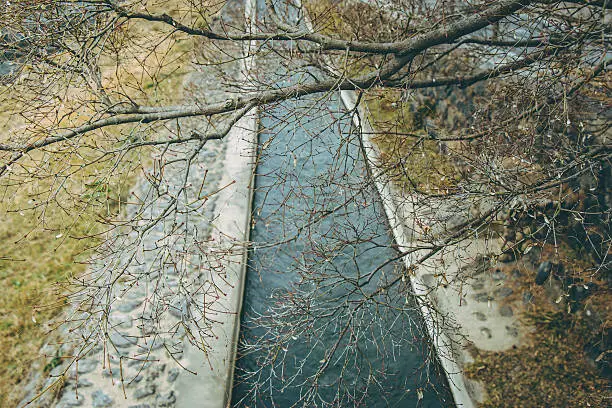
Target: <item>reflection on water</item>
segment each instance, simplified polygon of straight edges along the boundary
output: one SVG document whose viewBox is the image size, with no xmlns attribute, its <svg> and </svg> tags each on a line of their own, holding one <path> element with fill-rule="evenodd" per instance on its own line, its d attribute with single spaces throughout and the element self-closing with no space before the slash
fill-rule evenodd
<svg viewBox="0 0 612 408">
<path fill-rule="evenodd" d="M 236 406 L 297 406 L 438 407 L 452 405 L 449 395 L 436 373 L 437 365 L 429 354 L 421 321 L 412 299 L 408 296 L 409 284 L 396 279 L 401 270 L 398 262 L 387 262 L 395 257 L 382 208 L 373 189 L 365 183 L 367 176 L 360 153 L 359 140 L 350 128 L 350 121 L 340 108 L 337 98 L 323 101 L 291 101 L 264 114 L 262 119 L 261 152 L 254 201 L 254 228 L 251 239 L 256 243 L 250 256 L 233 401 Z M 386 292 L 378 289 L 397 280 Z"/>
</svg>

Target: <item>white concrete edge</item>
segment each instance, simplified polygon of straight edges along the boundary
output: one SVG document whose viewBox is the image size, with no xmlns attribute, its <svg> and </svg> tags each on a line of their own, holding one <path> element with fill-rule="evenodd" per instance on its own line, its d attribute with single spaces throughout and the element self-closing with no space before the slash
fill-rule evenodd
<svg viewBox="0 0 612 408">
<path fill-rule="evenodd" d="M 237 356 L 245 283 L 248 266 L 248 251 L 251 227 L 251 219 L 258 136 L 258 108 L 253 108 L 246 113 L 231 129 L 223 140 L 226 145 L 225 154 L 223 158 L 223 173 L 220 184 L 226 187 L 217 193 L 213 237 L 216 242 L 216 250 L 223 256 L 224 277 L 217 279 L 215 284 L 220 292 L 226 294 L 215 302 L 214 310 L 209 311 L 216 321 L 212 327 L 212 337 L 208 339 L 209 350 L 202 355 L 202 351 L 192 345 L 186 345 L 185 362 L 188 369 L 198 375 L 182 376 L 177 381 L 177 407 L 225 408 L 231 406 L 234 381 L 235 364 Z M 251 51 L 257 44 L 251 41 L 243 51 L 244 56 L 241 76 L 246 81 L 254 65 Z M 247 29 L 254 29 L 256 5 L 254 0 L 246 0 L 245 18 L 248 23 Z"/>
<path fill-rule="evenodd" d="M 464 408 L 470 408 L 475 407 L 475 403 L 468 393 L 462 369 L 452 348 L 452 341 L 450 337 L 442 328 L 438 321 L 436 311 L 429 307 L 427 302 L 419 302 L 421 311 L 428 333 L 435 348 L 436 353 L 446 375 L 456 406 Z M 403 220 L 398 219 L 399 209 L 393 198 L 390 187 L 390 182 L 382 177 L 375 177 L 374 184 L 383 204 L 384 209 L 395 240 L 399 247 L 408 247 L 409 239 L 403 228 Z M 357 108 L 358 114 L 352 115 L 353 122 L 361 132 L 360 136 L 364 147 L 366 164 L 372 168 L 378 161 L 378 149 L 371 143 L 370 136 L 374 134 L 374 130 L 369 121 L 362 103 Z M 427 285 L 417 276 L 411 274 L 410 279 L 412 288 L 417 297 L 428 297 Z M 341 100 L 348 111 L 355 109 L 358 99 L 355 91 L 340 91 Z M 405 268 L 410 268 L 412 264 L 410 257 L 404 256 Z"/>
<path fill-rule="evenodd" d="M 236 296 L 234 297 L 235 303 L 233 308 L 235 312 L 234 323 L 234 327 L 231 340 L 231 347 L 227 370 L 226 388 L 224 406 L 230 408 L 234 382 L 235 365 L 237 357 L 242 311 L 244 299 L 244 293 L 246 278 L 248 270 L 248 244 L 250 240 L 251 223 L 252 223 L 251 217 L 254 194 L 254 188 L 256 168 L 256 163 L 255 156 L 256 152 L 258 117 L 258 110 L 255 108 L 248 112 L 249 127 L 246 132 L 251 132 L 251 136 L 247 142 L 253 143 L 253 150 L 247 153 L 245 160 L 250 160 L 249 165 L 251 172 L 248 186 L 246 212 L 244 219 L 244 235 L 241 237 L 245 245 L 242 250 L 240 265 L 241 269 L 236 287 L 234 289 Z M 249 155 L 253 152 L 253 156 Z"/>
<path fill-rule="evenodd" d="M 245 218 L 244 231 L 244 241 L 247 245 L 243 250 L 241 265 L 241 272 L 238 284 L 235 289 L 237 294 L 235 308 L 236 313 L 235 318 L 235 323 L 232 339 L 232 348 L 230 352 L 230 357 L 228 369 L 226 388 L 226 399 L 223 405 L 229 408 L 231 405 L 231 399 L 233 391 L 235 370 L 240 332 L 242 310 L 244 301 L 244 293 L 246 280 L 248 269 L 248 244 L 250 241 L 250 236 L 252 219 L 252 210 L 254 195 L 258 135 L 259 113 L 257 108 L 253 108 L 245 115 L 250 119 L 249 128 L 247 131 L 251 131 L 251 136 L 249 142 L 253 144 L 253 150 L 248 151 L 246 160 L 251 160 L 250 165 L 251 175 L 248 187 L 248 193 L 247 213 Z M 246 0 L 244 13 L 249 31 L 255 30 L 257 14 L 256 5 L 256 0 Z M 245 58 L 243 75 L 246 79 L 255 66 L 255 60 L 252 56 L 249 58 Z M 245 52 L 246 56 L 251 55 L 251 50 L 256 49 L 257 45 L 257 41 L 250 41 L 248 50 Z"/>
<path fill-rule="evenodd" d="M 214 306 L 208 308 L 206 313 L 210 327 L 210 335 L 195 341 L 206 342 L 207 351 L 203 351 L 202 347 L 191 342 L 185 345 L 185 354 L 182 361 L 185 367 L 198 375 L 182 375 L 176 380 L 177 407 L 223 408 L 231 404 L 233 382 L 234 364 L 236 357 L 245 277 L 247 272 L 247 258 L 250 223 L 253 178 L 255 165 L 255 149 L 257 134 L 257 110 L 253 110 L 239 120 L 226 137 L 227 145 L 223 162 L 224 173 L 221 179 L 221 186 L 227 186 L 217 193 L 215 209 L 214 229 L 210 249 L 219 262 L 210 272 L 210 282 L 213 282 L 220 297 L 214 300 Z"/>
</svg>

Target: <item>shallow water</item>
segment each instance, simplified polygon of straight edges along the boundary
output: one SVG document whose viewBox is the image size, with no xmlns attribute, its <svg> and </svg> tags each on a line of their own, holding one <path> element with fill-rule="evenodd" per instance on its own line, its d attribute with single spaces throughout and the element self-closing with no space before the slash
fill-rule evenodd
<svg viewBox="0 0 612 408">
<path fill-rule="evenodd" d="M 254 226 L 251 237 L 256 246 L 250 253 L 233 402 L 235 406 L 289 407 L 294 404 L 300 406 L 435 407 L 453 406 L 443 380 L 436 374 L 438 367 L 436 360 L 429 355 L 421 319 L 412 299 L 407 295 L 409 284 L 398 284 L 383 295 L 374 296 L 370 302 L 359 303 L 365 293 L 370 293 L 396 276 L 401 265 L 395 261 L 380 267 L 395 256 L 385 217 L 375 192 L 368 184 L 358 139 L 336 97 L 332 96 L 313 104 L 313 100 L 291 101 L 262 114 L 260 145 L 265 146 L 258 165 L 254 201 Z"/>
</svg>

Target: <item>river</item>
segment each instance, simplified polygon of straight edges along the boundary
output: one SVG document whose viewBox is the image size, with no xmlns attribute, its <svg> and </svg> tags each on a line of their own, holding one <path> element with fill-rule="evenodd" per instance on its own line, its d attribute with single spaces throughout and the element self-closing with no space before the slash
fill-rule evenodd
<svg viewBox="0 0 612 408">
<path fill-rule="evenodd" d="M 313 98 L 287 102 L 261 115 L 260 151 L 253 208 L 254 225 L 245 294 L 233 400 L 235 406 L 287 407 L 292 406 L 440 407 L 452 405 L 452 400 L 429 347 L 421 319 L 413 300 L 405 294 L 410 290 L 407 284 L 363 302 L 363 294 L 371 293 L 401 269 L 401 262 L 384 263 L 396 256 L 384 213 L 375 191 L 368 183 L 358 137 L 335 94 L 319 100 Z"/>
</svg>

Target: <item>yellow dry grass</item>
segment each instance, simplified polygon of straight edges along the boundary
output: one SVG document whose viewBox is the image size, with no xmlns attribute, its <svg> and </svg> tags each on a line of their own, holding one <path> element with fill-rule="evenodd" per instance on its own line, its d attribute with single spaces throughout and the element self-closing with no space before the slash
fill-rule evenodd
<svg viewBox="0 0 612 408">
<path fill-rule="evenodd" d="M 381 151 L 381 161 L 391 177 L 400 188 L 407 191 L 417 189 L 424 192 L 440 194 L 444 194 L 455 188 L 460 178 L 460 174 L 449 157 L 439 153 L 438 143 L 427 139 L 427 134 L 419 123 L 418 116 L 424 113 L 411 111 L 406 104 L 402 102 L 399 91 L 387 89 L 376 92 L 372 92 L 365 97 L 369 113 L 369 118 L 378 134 L 374 136 L 373 140 Z"/>
</svg>

